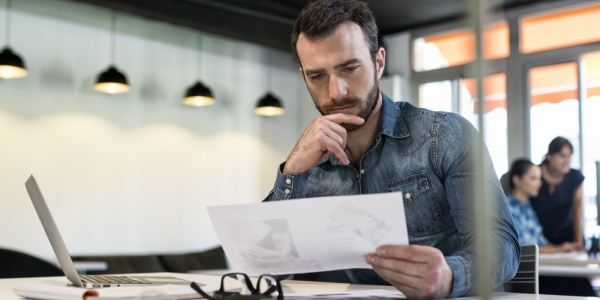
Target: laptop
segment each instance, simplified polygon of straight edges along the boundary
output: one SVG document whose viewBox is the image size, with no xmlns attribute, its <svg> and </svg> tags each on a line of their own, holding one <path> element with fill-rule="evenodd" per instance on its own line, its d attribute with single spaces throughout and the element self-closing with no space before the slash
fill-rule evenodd
<svg viewBox="0 0 600 300">
<path fill-rule="evenodd" d="M 62 269 L 67 279 L 77 287 L 88 288 L 96 288 L 119 287 L 156 285 L 175 284 L 183 284 L 187 285 L 191 282 L 173 277 L 139 276 L 79 275 L 74 265 L 70 255 L 56 225 L 39 187 L 33 175 L 31 175 L 25 184 L 29 195 L 57 258 Z"/>
</svg>

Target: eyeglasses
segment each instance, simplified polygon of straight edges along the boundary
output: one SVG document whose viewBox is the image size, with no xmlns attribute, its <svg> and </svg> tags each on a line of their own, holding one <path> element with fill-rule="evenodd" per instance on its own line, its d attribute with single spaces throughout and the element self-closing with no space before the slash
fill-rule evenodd
<svg viewBox="0 0 600 300">
<path fill-rule="evenodd" d="M 282 300 L 284 299 L 281 285 L 278 279 L 271 275 L 265 274 L 261 275 L 258 279 L 256 289 L 247 274 L 243 273 L 229 273 L 222 276 L 221 281 L 220 289 L 214 292 L 212 297 L 205 292 L 193 281 L 190 286 L 193 289 L 203 297 L 209 300 L 223 299 L 230 300 L 256 300 L 263 299 Z M 229 283 L 229 289 L 226 288 L 226 283 L 225 282 L 227 278 L 232 278 L 236 279 L 242 277 L 242 283 L 244 283 L 250 293 L 249 296 L 236 291 L 237 285 L 234 287 Z"/>
</svg>

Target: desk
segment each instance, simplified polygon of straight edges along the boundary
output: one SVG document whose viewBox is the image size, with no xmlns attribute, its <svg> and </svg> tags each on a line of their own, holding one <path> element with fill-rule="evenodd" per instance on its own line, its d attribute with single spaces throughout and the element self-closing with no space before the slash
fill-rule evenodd
<svg viewBox="0 0 600 300">
<path fill-rule="evenodd" d="M 600 276 L 600 259 L 596 258 L 589 258 L 586 253 L 558 253 L 554 254 L 539 254 L 539 276 L 554 276 L 579 277 Z"/>
<path fill-rule="evenodd" d="M 301 281 L 285 280 L 282 282 L 284 286 L 284 292 L 306 293 L 341 292 L 351 290 L 380 289 L 393 290 L 395 288 L 388 286 L 380 286 L 358 285 L 335 283 L 325 283 Z M 23 299 L 12 293 L 12 286 L 17 282 L 21 282 L 25 281 L 39 283 L 44 283 L 58 285 L 65 285 L 69 283 L 65 277 L 45 277 L 43 278 L 27 278 L 5 279 L 0 279 L 0 299 L 5 300 L 10 300 Z M 220 282 L 220 276 L 193 274 L 171 273 L 147 273 L 143 274 L 127 274 L 130 275 L 167 276 L 171 276 L 206 284 L 213 286 L 218 286 Z M 567 300 L 596 299 L 599 298 L 570 297 L 545 295 L 517 294 L 508 294 L 496 297 L 493 299 L 530 300 L 556 300 L 560 299 Z"/>
</svg>

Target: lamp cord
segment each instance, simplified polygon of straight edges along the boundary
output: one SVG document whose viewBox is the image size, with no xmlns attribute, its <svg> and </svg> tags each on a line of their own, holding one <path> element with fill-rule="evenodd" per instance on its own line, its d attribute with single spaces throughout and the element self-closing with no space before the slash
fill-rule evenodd
<svg viewBox="0 0 600 300">
<path fill-rule="evenodd" d="M 197 63 L 196 74 L 197 72 L 196 76 L 199 82 L 201 78 L 201 73 L 202 53 L 202 36 L 199 34 L 197 34 L 197 54 L 196 61 Z"/>
<path fill-rule="evenodd" d="M 5 37 L 7 47 L 10 43 L 10 24 L 11 14 L 12 0 L 7 0 L 6 11 L 6 29 L 5 27 L 6 32 Z"/>
<path fill-rule="evenodd" d="M 112 14 L 111 27 L 111 58 L 110 56 L 111 61 L 111 65 L 114 65 L 115 63 L 116 42 L 116 13 L 113 12 Z"/>
<path fill-rule="evenodd" d="M 268 69 L 268 85 L 269 92 L 272 92 L 273 87 L 272 80 L 272 67 L 273 69 L 272 62 L 272 51 L 267 50 L 270 55 L 269 54 Z"/>
</svg>

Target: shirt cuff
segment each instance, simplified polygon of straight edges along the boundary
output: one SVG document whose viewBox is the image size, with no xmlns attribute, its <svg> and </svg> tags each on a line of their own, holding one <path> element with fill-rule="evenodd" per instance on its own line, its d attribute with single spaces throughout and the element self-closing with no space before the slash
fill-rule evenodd
<svg viewBox="0 0 600 300">
<path fill-rule="evenodd" d="M 282 171 L 285 165 L 285 162 L 279 166 L 274 189 L 275 197 L 279 200 L 295 199 L 300 198 L 306 198 L 306 193 L 309 171 L 297 174 L 282 174 Z"/>
<path fill-rule="evenodd" d="M 452 290 L 448 298 L 453 298 L 462 296 L 470 290 L 471 286 L 471 273 L 470 266 L 465 259 L 459 256 L 450 256 L 445 258 L 447 262 L 451 267 L 453 272 L 453 285 Z"/>
</svg>

